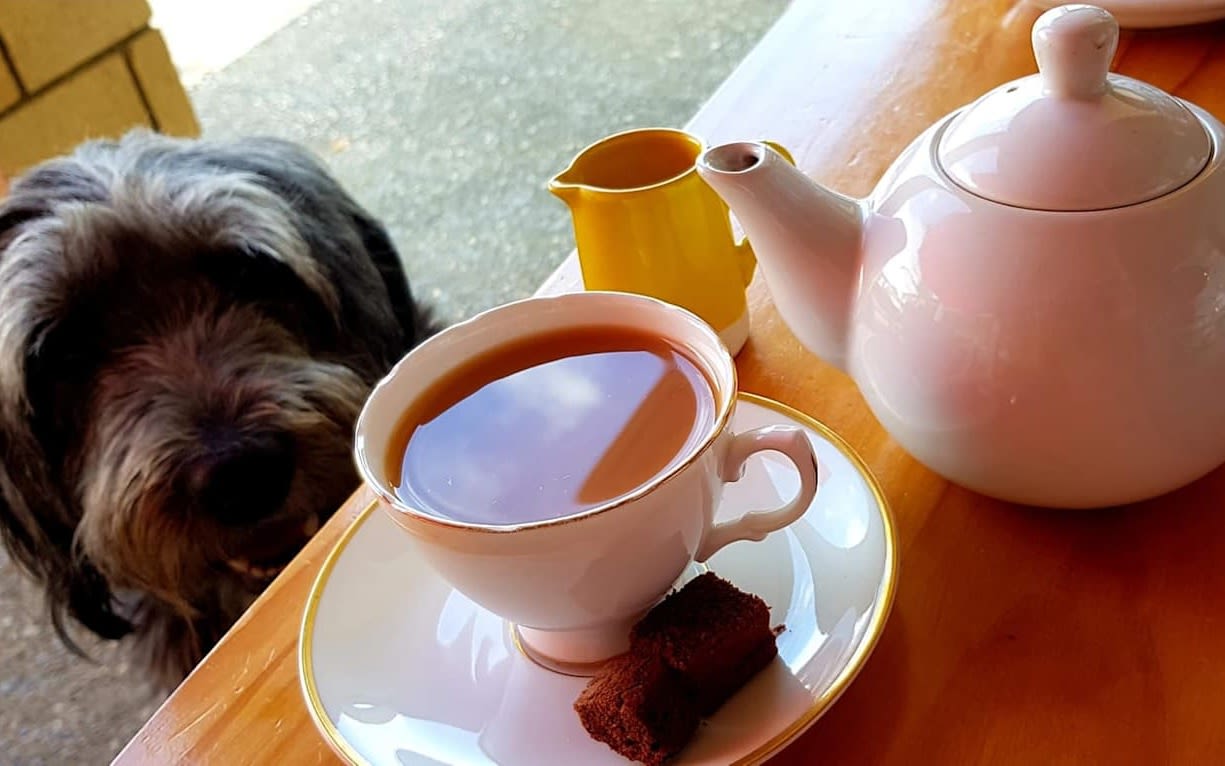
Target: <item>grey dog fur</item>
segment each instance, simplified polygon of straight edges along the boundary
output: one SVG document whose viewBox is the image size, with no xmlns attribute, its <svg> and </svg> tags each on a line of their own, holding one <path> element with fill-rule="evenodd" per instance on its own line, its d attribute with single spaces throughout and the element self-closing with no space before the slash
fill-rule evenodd
<svg viewBox="0 0 1225 766">
<path fill-rule="evenodd" d="M 282 140 L 253 139 L 224 143 L 178 140 L 140 130 L 117 141 L 94 141 L 19 177 L 0 206 L 0 533 L 13 559 L 42 584 L 55 628 L 71 647 L 71 620 L 107 639 L 129 638 L 157 686 L 176 685 L 267 584 L 229 563 L 273 550 L 281 557 L 304 543 L 312 522 L 324 520 L 359 483 L 351 457 L 352 426 L 369 389 L 405 352 L 435 329 L 413 297 L 395 249 L 382 226 L 357 204 L 310 153 Z M 294 467 L 285 502 L 257 518 L 220 521 L 206 513 L 184 479 L 219 429 L 236 438 L 272 431 L 291 440 Z"/>
</svg>

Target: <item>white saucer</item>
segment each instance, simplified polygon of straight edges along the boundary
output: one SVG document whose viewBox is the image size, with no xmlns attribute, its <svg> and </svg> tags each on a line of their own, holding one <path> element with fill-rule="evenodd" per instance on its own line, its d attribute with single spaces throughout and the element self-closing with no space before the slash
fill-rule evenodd
<svg viewBox="0 0 1225 766">
<path fill-rule="evenodd" d="M 1170 27 L 1202 23 L 1225 18 L 1225 0 L 1093 0 L 1092 4 L 1105 9 L 1114 17 L 1121 28 L 1147 28 Z M 1067 0 L 1033 0 L 1039 8 L 1046 9 L 1065 4 Z"/>
<path fill-rule="evenodd" d="M 314 722 L 335 752 L 352 764 L 476 764 L 506 766 L 521 764 L 624 764 L 628 762 L 587 736 L 571 706 L 587 680 L 548 672 L 519 654 L 507 625 L 448 586 L 415 555 L 406 534 L 372 504 L 348 529 L 323 565 L 308 599 L 300 636 L 299 667 L 303 693 Z M 808 427 L 822 471 L 817 498 L 801 520 L 759 542 L 735 542 L 711 558 L 707 566 L 742 589 L 758 594 L 772 607 L 772 621 L 787 626 L 778 639 L 779 657 L 701 727 L 675 764 L 758 764 L 804 732 L 845 690 L 868 657 L 883 628 L 893 600 L 897 564 L 893 525 L 884 495 L 860 459 L 828 428 L 775 402 L 742 393 L 733 422 L 736 431 L 774 423 L 796 423 Z M 774 507 L 798 490 L 794 469 L 782 458 L 766 452 L 752 459 L 741 481 L 727 485 L 718 516 L 739 515 L 744 509 Z"/>
</svg>

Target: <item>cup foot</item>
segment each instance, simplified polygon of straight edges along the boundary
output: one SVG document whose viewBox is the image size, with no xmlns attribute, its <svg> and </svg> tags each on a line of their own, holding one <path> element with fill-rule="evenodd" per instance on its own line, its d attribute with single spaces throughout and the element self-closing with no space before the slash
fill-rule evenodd
<svg viewBox="0 0 1225 766">
<path fill-rule="evenodd" d="M 516 625 L 511 625 L 512 637 L 517 647 L 525 656 L 536 664 L 550 671 L 572 676 L 589 677 L 596 675 L 606 661 L 629 650 L 629 631 L 642 615 L 636 614 L 626 620 L 594 629 L 567 631 L 551 631 L 539 630 Z"/>
</svg>

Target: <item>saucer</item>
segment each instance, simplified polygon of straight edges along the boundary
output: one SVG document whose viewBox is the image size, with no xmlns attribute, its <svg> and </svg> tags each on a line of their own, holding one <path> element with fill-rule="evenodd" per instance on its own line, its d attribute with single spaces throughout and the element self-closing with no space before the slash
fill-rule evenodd
<svg viewBox="0 0 1225 766">
<path fill-rule="evenodd" d="M 1109 12 L 1122 28 L 1145 28 L 1170 27 L 1202 23 L 1225 18 L 1225 0 L 1094 0 L 1093 4 L 1103 8 Z M 1035 0 L 1038 8 L 1047 9 L 1064 4 L 1066 0 Z"/>
<path fill-rule="evenodd" d="M 451 588 L 416 555 L 408 536 L 372 504 L 350 525 L 324 563 L 307 601 L 299 642 L 299 674 L 309 713 L 331 748 L 347 762 L 360 765 L 451 764 L 506 766 L 564 763 L 592 765 L 629 763 L 585 733 L 572 706 L 587 680 L 546 671 L 519 652 L 510 626 Z M 827 427 L 777 402 L 741 393 L 732 425 L 735 432 L 771 424 L 799 424 L 808 430 L 822 471 L 815 501 L 800 520 L 758 542 L 735 542 L 686 574 L 685 579 L 707 568 L 770 604 L 772 624 L 786 625 L 777 640 L 780 655 L 708 720 L 673 764 L 759 764 L 804 732 L 836 701 L 867 660 L 886 622 L 894 594 L 897 568 L 895 535 L 888 505 L 874 477 L 850 447 Z M 786 459 L 769 452 L 751 457 L 742 480 L 726 485 L 717 518 L 736 517 L 751 509 L 775 507 L 798 491 L 798 478 Z"/>
</svg>

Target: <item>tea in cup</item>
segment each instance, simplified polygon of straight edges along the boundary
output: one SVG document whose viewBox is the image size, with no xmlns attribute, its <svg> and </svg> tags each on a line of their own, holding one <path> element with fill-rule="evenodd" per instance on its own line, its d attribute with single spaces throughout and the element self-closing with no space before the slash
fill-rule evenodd
<svg viewBox="0 0 1225 766">
<path fill-rule="evenodd" d="M 771 426 L 734 434 L 729 427 L 736 400 L 736 371 L 731 355 L 710 325 L 684 309 L 645 296 L 595 291 L 518 301 L 488 311 L 443 332 L 414 349 L 374 388 L 358 420 L 355 455 L 362 476 L 378 495 L 382 505 L 441 576 L 472 601 L 514 624 L 526 651 L 547 666 L 579 673 L 625 650 L 630 626 L 667 593 L 688 566 L 736 540 L 755 540 L 798 519 L 810 505 L 819 485 L 815 452 L 802 428 Z M 798 495 L 778 509 L 753 511 L 735 521 L 715 524 L 714 517 L 724 483 L 737 480 L 748 457 L 762 450 L 780 451 L 794 463 L 801 479 Z"/>
</svg>

